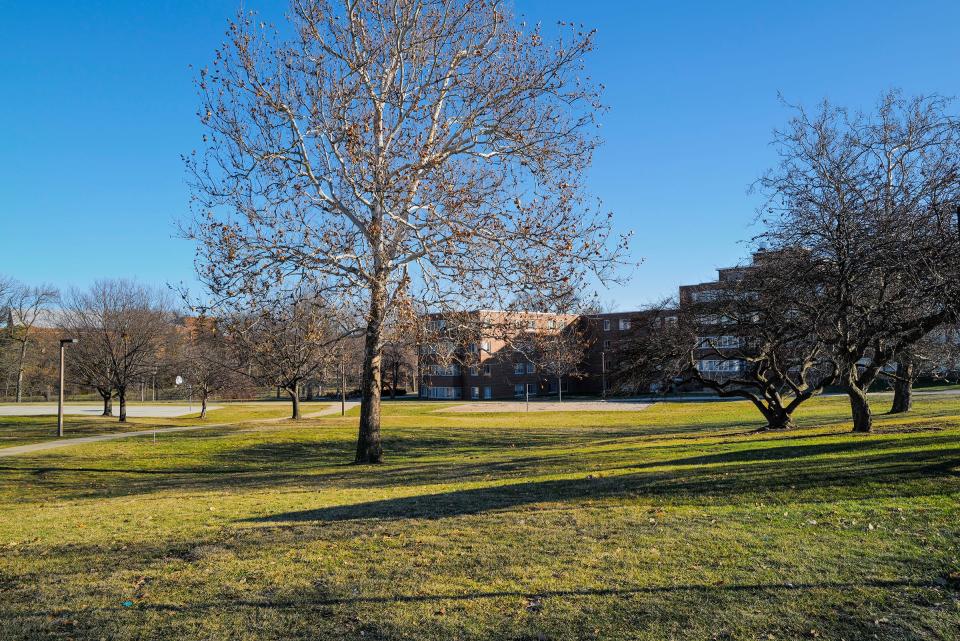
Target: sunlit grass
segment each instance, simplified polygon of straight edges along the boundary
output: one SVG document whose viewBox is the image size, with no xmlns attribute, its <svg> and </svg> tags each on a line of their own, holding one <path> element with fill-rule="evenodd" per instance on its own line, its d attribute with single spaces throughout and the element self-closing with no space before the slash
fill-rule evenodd
<svg viewBox="0 0 960 641">
<path fill-rule="evenodd" d="M 960 636 L 960 595 L 949 576 L 960 569 L 960 402 L 950 397 L 922 397 L 911 416 L 879 416 L 874 436 L 851 435 L 845 399 L 829 397 L 812 401 L 798 416 L 799 428 L 787 433 L 755 433 L 759 415 L 745 403 L 663 403 L 639 412 L 436 414 L 439 404 L 404 401 L 384 406 L 386 464 L 374 467 L 351 466 L 357 413 L 298 422 L 245 423 L 209 430 L 99 443 L 4 459 L 0 471 L 0 638 L 147 639 L 801 639 L 951 639 Z M 255 408 L 236 408 L 228 421 L 211 413 L 210 422 L 249 421 Z M 286 413 L 287 406 L 277 403 L 262 410 Z"/>
</svg>

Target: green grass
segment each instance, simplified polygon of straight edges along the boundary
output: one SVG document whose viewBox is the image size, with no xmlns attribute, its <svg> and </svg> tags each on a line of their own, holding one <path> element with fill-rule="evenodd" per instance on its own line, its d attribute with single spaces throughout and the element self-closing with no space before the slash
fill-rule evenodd
<svg viewBox="0 0 960 641">
<path fill-rule="evenodd" d="M 960 637 L 960 592 L 947 578 L 960 567 L 960 399 L 925 396 L 911 416 L 878 417 L 876 435 L 850 435 L 845 398 L 821 398 L 809 404 L 790 433 L 753 433 L 759 418 L 745 403 L 665 403 L 637 413 L 443 414 L 439 405 L 407 402 L 384 406 L 385 464 L 376 468 L 351 466 L 356 416 L 244 425 L 185 433 L 86 445 L 0 460 L 0 638 L 127 639 L 565 639 L 955 639 Z"/>
<path fill-rule="evenodd" d="M 196 412 L 176 418 L 128 418 L 128 422 L 120 423 L 116 417 L 65 415 L 64 420 L 64 438 L 73 438 L 97 435 L 192 425 L 244 422 L 288 417 L 291 411 L 289 403 L 226 403 L 216 402 L 220 409 L 211 409 L 204 420 L 199 419 L 199 405 L 195 405 Z M 16 446 L 46 441 L 56 438 L 56 419 L 50 416 L 0 416 L 0 448 Z M 327 407 L 329 403 L 301 403 L 301 409 L 304 414 Z M 115 406 L 115 414 L 120 410 Z"/>
</svg>

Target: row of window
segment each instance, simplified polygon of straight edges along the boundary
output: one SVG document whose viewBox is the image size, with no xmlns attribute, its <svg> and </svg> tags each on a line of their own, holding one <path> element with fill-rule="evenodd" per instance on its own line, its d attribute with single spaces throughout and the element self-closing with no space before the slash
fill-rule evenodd
<svg viewBox="0 0 960 641">
<path fill-rule="evenodd" d="M 697 361 L 697 369 L 701 372 L 742 372 L 745 368 L 745 362 L 741 360 L 718 360 L 706 359 Z"/>
<path fill-rule="evenodd" d="M 462 388 L 458 387 L 447 387 L 443 386 L 435 387 L 421 386 L 421 396 L 426 398 L 442 400 L 458 400 L 462 398 Z"/>
<path fill-rule="evenodd" d="M 462 375 L 462 367 L 458 364 L 454 363 L 447 365 L 432 364 L 429 368 L 430 375 L 435 376 L 445 376 L 450 377 Z M 514 374 L 519 375 L 536 373 L 536 367 L 534 363 L 528 362 L 527 363 L 519 362 L 514 364 Z M 480 376 L 481 367 L 477 366 L 470 366 L 468 371 L 471 376 Z M 492 376 L 491 364 L 487 363 L 482 366 L 482 371 L 484 376 Z"/>
<path fill-rule="evenodd" d="M 619 319 L 618 325 L 619 331 L 625 331 L 631 328 L 631 319 Z M 612 321 L 609 319 L 603 319 L 603 331 L 610 331 L 612 326 Z"/>
</svg>

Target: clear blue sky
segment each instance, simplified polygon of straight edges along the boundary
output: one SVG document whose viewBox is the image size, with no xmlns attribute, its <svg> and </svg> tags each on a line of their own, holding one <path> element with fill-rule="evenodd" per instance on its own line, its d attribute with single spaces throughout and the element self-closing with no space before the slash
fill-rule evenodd
<svg viewBox="0 0 960 641">
<path fill-rule="evenodd" d="M 790 101 L 811 104 L 825 97 L 854 107 L 870 107 L 884 87 L 954 95 L 958 92 L 960 1 L 944 0 L 906 2 L 885 0 L 782 2 L 650 2 L 559 0 L 517 0 L 515 7 L 531 21 L 573 20 L 598 29 L 598 50 L 590 61 L 592 74 L 606 85 L 605 145 L 591 173 L 591 188 L 614 213 L 621 228 L 635 230 L 634 251 L 644 262 L 627 286 L 602 295 L 625 309 L 676 291 L 677 285 L 712 278 L 714 269 L 744 257 L 757 202 L 745 190 L 772 161 L 769 132 L 789 115 L 776 99 L 779 91 Z M 188 200 L 180 154 L 193 149 L 199 137 L 191 66 L 209 62 L 238 1 L 0 1 L 0 222 L 0 272 L 30 282 L 48 281 L 64 287 L 85 285 L 99 277 L 131 277 L 157 284 L 192 280 L 192 247 L 175 236 L 173 223 L 185 213 Z M 245 0 L 248 8 L 268 7 L 266 0 Z"/>
</svg>

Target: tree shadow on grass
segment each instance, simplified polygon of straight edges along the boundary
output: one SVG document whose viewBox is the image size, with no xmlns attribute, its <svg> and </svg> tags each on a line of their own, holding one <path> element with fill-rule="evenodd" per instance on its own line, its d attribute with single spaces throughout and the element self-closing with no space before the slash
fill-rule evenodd
<svg viewBox="0 0 960 641">
<path fill-rule="evenodd" d="M 820 442 L 771 440 L 704 443 L 707 453 L 689 457 L 689 446 L 675 444 L 651 445 L 643 441 L 629 441 L 623 447 L 584 451 L 560 447 L 561 442 L 550 440 L 557 448 L 540 453 L 506 447 L 493 456 L 472 456 L 470 450 L 442 453 L 444 458 L 403 463 L 370 468 L 347 465 L 353 442 L 346 440 L 264 442 L 218 454 L 210 465 L 138 468 L 113 465 L 50 465 L 42 456 L 0 467 L 0 490 L 19 491 L 21 500 L 30 499 L 21 489 L 29 482 L 32 489 L 67 499 L 123 496 L 169 491 L 217 491 L 236 489 L 282 488 L 286 485 L 363 488 L 406 487 L 472 481 L 499 485 L 349 506 L 328 508 L 302 520 L 338 520 L 346 518 L 390 518 L 443 516 L 507 508 L 532 503 L 623 496 L 692 503 L 766 499 L 779 492 L 806 492 L 804 499 L 817 500 L 816 494 L 827 492 L 833 497 L 889 496 L 911 492 L 915 495 L 947 491 L 929 486 L 932 479 L 955 479 L 959 451 L 955 435 L 933 432 L 907 439 L 885 436 Z M 509 482 L 549 474 L 587 474 L 599 478 L 524 482 Z M 429 435 L 426 440 L 404 439 L 410 448 L 430 451 L 437 445 Z"/>
<path fill-rule="evenodd" d="M 848 452 L 854 449 L 842 443 L 798 448 L 767 448 L 665 461 L 659 465 L 684 468 L 618 474 L 602 477 L 552 480 L 511 483 L 280 513 L 247 520 L 260 523 L 333 522 L 355 520 L 439 519 L 509 510 L 534 504 L 629 498 L 699 505 L 760 500 L 776 502 L 787 497 L 808 502 L 830 502 L 851 498 L 913 497 L 942 494 L 950 490 L 944 483 L 951 480 L 960 489 L 960 447 L 922 451 L 894 452 L 863 457 L 810 458 L 832 452 Z"/>
</svg>

